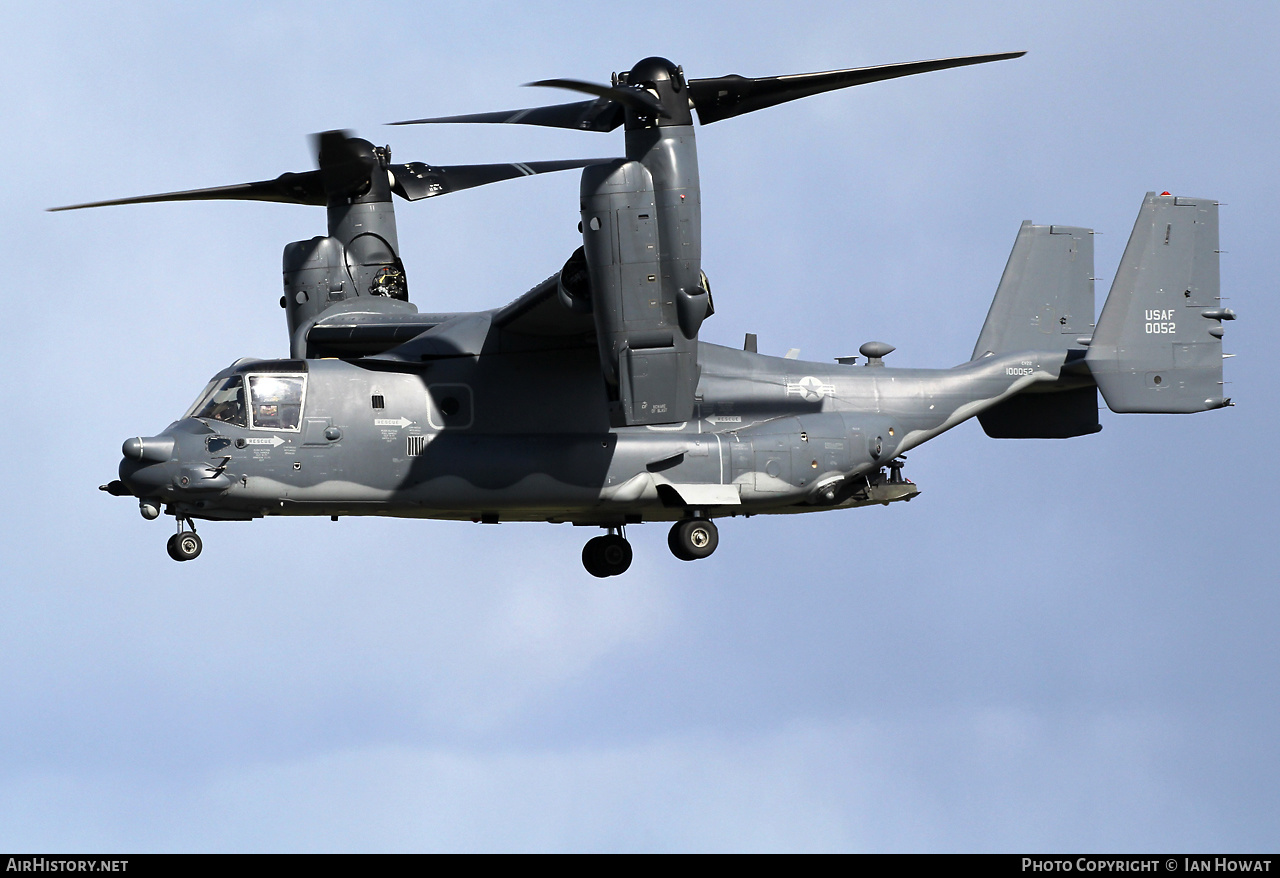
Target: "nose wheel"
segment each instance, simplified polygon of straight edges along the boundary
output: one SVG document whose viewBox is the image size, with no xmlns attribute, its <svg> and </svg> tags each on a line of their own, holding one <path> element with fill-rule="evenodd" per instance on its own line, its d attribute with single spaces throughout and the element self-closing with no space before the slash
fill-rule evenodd
<svg viewBox="0 0 1280 878">
<path fill-rule="evenodd" d="M 177 518 L 178 532 L 169 538 L 166 546 L 169 556 L 176 561 L 187 561 L 198 557 L 202 550 L 202 541 L 195 531 L 193 523 L 188 519 Z M 190 530 L 183 529 L 190 526 Z"/>
<path fill-rule="evenodd" d="M 718 545 L 718 529 L 710 520 L 698 518 L 680 520 L 671 528 L 668 538 L 669 547 L 677 559 L 688 561 L 703 559 L 711 555 Z"/>
<path fill-rule="evenodd" d="M 585 569 L 593 576 L 603 578 L 622 574 L 629 568 L 633 557 L 632 548 L 619 527 L 616 532 L 610 527 L 610 533 L 589 540 L 583 548 L 582 559 Z"/>
</svg>

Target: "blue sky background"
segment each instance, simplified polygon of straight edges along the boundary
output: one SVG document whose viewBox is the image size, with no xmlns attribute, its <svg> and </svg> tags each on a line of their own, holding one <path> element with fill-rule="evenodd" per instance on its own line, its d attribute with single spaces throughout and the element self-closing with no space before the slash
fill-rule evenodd
<svg viewBox="0 0 1280 878">
<path fill-rule="evenodd" d="M 718 850 L 981 851 L 1274 851 L 1280 826 L 1275 422 L 1277 54 L 1280 8 L 1271 3 L 799 3 L 223 4 L 215 11 L 168 4 L 32 3 L 9 12 L 0 240 L 11 278 L 5 299 L 0 625 L 0 849 L 33 851 Z M 715 557 L 692 565 L 671 558 L 661 524 L 630 529 L 637 559 L 626 577 L 598 582 L 580 568 L 581 528 L 315 518 L 203 525 L 204 556 L 177 566 L 163 552 L 170 527 L 95 489 L 114 476 L 123 438 L 159 431 L 233 358 L 287 353 L 279 295 L 280 248 L 325 228 L 321 209 L 257 204 L 165 204 L 48 215 L 50 205 L 260 179 L 313 167 L 307 134 L 341 126 L 393 147 L 397 160 L 441 164 L 617 154 L 622 137 L 516 127 L 380 128 L 393 119 L 520 107 L 566 99 L 519 83 L 557 76 L 601 80 L 648 54 L 668 55 L 694 76 L 777 74 L 1020 49 L 1024 59 L 870 85 L 722 122 L 699 132 L 707 268 L 719 307 L 702 338 L 733 345 L 757 331 L 762 351 L 826 361 L 875 338 L 897 345 L 893 364 L 947 367 L 968 358 L 1022 219 L 1095 227 L 1099 309 L 1146 190 L 1221 199 L 1222 290 L 1241 317 L 1225 337 L 1234 409 L 1193 416 L 1102 415 L 1102 433 L 1069 441 L 994 441 L 972 422 L 911 453 L 906 472 L 923 490 L 911 505 L 725 522 Z M 566 172 L 397 207 L 412 300 L 430 311 L 496 307 L 556 270 L 576 245 L 577 175 Z"/>
</svg>

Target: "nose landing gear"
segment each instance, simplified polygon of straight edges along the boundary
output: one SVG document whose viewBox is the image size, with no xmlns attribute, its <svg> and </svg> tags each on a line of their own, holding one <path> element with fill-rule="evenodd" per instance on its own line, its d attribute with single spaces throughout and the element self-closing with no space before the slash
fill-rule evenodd
<svg viewBox="0 0 1280 878">
<path fill-rule="evenodd" d="M 622 527 L 614 528 L 610 527 L 608 534 L 596 537 L 588 541 L 582 550 L 582 562 L 588 573 L 596 577 L 601 578 L 618 575 L 625 572 L 630 566 L 633 556 L 632 548 L 622 532 Z"/>
<path fill-rule="evenodd" d="M 678 559 L 688 561 L 703 559 L 711 555 L 718 545 L 718 530 L 710 520 L 701 518 L 692 518 L 679 521 L 671 528 L 668 538 L 669 548 Z"/>
<path fill-rule="evenodd" d="M 178 532 L 169 538 L 166 546 L 169 556 L 176 561 L 187 561 L 198 557 L 202 550 L 202 541 L 195 531 L 194 523 L 189 518 L 185 519 L 178 517 L 177 522 Z M 189 531 L 183 527 L 190 527 Z"/>
</svg>

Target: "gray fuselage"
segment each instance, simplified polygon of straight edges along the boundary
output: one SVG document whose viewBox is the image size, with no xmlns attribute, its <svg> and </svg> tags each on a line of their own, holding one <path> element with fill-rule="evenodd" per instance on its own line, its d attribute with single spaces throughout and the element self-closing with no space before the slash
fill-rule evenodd
<svg viewBox="0 0 1280 878">
<path fill-rule="evenodd" d="M 698 516 L 801 512 L 910 498 L 916 491 L 909 483 L 888 486 L 883 471 L 896 456 L 1035 383 L 1057 381 L 1065 357 L 1043 353 L 987 357 L 946 370 L 833 365 L 776 358 L 700 342 L 695 419 L 680 424 L 610 428 L 607 393 L 594 346 L 442 358 L 414 367 L 368 360 L 241 361 L 216 376 L 210 387 L 241 375 L 249 416 L 184 417 L 156 437 L 126 441 L 120 477 L 143 502 L 165 502 L 179 515 L 212 519 L 243 519 L 269 515 L 376 515 L 486 521 L 552 521 L 605 526 Z M 278 414 L 279 405 L 262 405 L 253 388 L 302 378 L 301 403 L 284 427 L 258 424 L 260 413 Z"/>
</svg>

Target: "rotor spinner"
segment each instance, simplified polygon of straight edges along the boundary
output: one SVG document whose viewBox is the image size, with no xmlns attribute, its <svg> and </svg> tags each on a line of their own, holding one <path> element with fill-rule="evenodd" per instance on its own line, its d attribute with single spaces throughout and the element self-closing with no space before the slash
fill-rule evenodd
<svg viewBox="0 0 1280 878">
<path fill-rule="evenodd" d="M 683 69 L 666 58 L 651 56 L 638 62 L 627 72 L 613 75 L 614 86 L 629 86 L 647 91 L 656 97 L 664 113 L 644 113 L 636 109 L 628 108 L 625 130 L 658 126 L 692 125 L 692 116 Z"/>
</svg>

